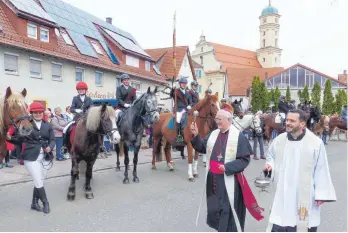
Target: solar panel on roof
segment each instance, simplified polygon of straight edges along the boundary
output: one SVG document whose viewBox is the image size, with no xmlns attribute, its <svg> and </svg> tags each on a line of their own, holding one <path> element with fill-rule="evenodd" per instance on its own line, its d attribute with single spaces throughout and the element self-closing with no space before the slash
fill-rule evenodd
<svg viewBox="0 0 348 233">
<path fill-rule="evenodd" d="M 127 38 L 114 32 L 104 28 L 102 29 L 109 35 L 123 47 L 128 50 L 135 52 L 139 54 L 141 54 L 145 56 L 150 57 L 150 56 L 137 45 L 134 42 Z"/>
<path fill-rule="evenodd" d="M 11 3 L 19 10 L 30 14 L 41 18 L 49 21 L 55 23 L 54 19 L 42 9 L 38 4 L 31 0 L 10 0 Z"/>
</svg>

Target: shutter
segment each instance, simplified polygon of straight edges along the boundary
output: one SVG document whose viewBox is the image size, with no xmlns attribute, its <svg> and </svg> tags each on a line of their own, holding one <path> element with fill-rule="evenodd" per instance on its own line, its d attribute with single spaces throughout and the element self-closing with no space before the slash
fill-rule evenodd
<svg viewBox="0 0 348 233">
<path fill-rule="evenodd" d="M 62 65 L 56 64 L 52 64 L 52 78 L 55 79 L 61 79 L 61 75 Z"/>
<path fill-rule="evenodd" d="M 41 61 L 34 60 L 30 60 L 30 72 L 32 75 L 39 76 L 41 75 Z"/>
<path fill-rule="evenodd" d="M 5 59 L 4 63 L 5 69 L 5 71 L 12 72 L 17 72 L 18 70 L 18 57 L 16 56 L 11 55 L 7 54 L 5 54 L 4 59 Z"/>
</svg>

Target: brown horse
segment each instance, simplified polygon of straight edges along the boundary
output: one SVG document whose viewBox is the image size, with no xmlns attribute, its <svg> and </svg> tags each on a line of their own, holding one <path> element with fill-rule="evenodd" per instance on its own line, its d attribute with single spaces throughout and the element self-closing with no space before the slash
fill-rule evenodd
<svg viewBox="0 0 348 233">
<path fill-rule="evenodd" d="M 192 168 L 193 158 L 193 148 L 191 144 L 192 135 L 189 127 L 195 120 L 198 127 L 200 136 L 205 136 L 212 130 L 216 129 L 215 117 L 219 109 L 218 94 L 217 92 L 215 95 L 207 95 L 188 112 L 187 120 L 187 124 L 183 130 L 184 138 L 187 147 L 188 159 L 188 164 L 189 162 L 188 171 L 189 181 L 193 181 L 195 177 L 198 177 L 198 153 L 196 153 L 194 163 Z M 162 113 L 160 116 L 160 121 L 153 125 L 153 153 L 152 168 L 156 170 L 155 160 L 159 161 L 160 154 L 161 150 L 161 142 L 163 136 L 165 138 L 165 142 L 164 149 L 167 165 L 172 172 L 174 170 L 173 163 L 171 155 L 171 146 L 175 144 L 176 134 L 176 129 L 169 129 L 168 125 L 173 116 L 173 113 Z M 192 114 L 197 110 L 200 114 L 195 118 Z"/>
<path fill-rule="evenodd" d="M 279 117 L 277 113 L 269 113 L 271 114 L 266 114 L 260 115 L 260 119 L 261 117 L 263 120 L 264 125 L 265 129 L 265 135 L 269 142 L 270 138 L 271 140 L 271 135 L 273 130 L 277 130 L 279 134 L 285 132 L 284 128 L 283 130 L 280 123 L 276 123 L 276 117 Z"/>
<path fill-rule="evenodd" d="M 30 117 L 27 111 L 28 106 L 25 101 L 25 97 L 27 93 L 25 87 L 22 92 L 18 93 L 19 92 L 13 92 L 9 86 L 6 90 L 6 93 L 4 97 L 0 98 L 0 162 L 5 157 L 7 152 L 6 143 L 6 135 L 8 130 L 11 125 L 14 126 L 15 130 L 22 136 L 29 136 L 32 130 L 32 125 L 30 122 Z"/>
<path fill-rule="evenodd" d="M 337 116 L 333 116 L 330 118 L 329 125 L 329 138 L 331 138 L 332 134 L 332 133 L 336 127 L 341 130 L 343 130 L 347 131 L 347 122 L 342 119 L 341 117 Z"/>
<path fill-rule="evenodd" d="M 322 115 L 318 123 L 314 124 L 313 129 L 313 133 L 320 137 L 321 139 L 324 130 L 326 125 L 327 127 L 329 124 L 330 118 L 328 116 L 324 115 Z"/>
</svg>

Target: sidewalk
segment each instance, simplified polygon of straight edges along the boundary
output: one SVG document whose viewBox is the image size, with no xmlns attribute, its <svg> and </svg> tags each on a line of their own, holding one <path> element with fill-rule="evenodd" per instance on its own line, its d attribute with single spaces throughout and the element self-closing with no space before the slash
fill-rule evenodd
<svg viewBox="0 0 348 233">
<path fill-rule="evenodd" d="M 15 166 L 12 168 L 4 168 L 0 169 L 0 186 L 10 185 L 13 184 L 27 182 L 32 180 L 29 174 L 23 165 L 21 165 L 15 160 L 11 160 L 11 164 Z M 54 158 L 52 168 L 48 171 L 47 175 L 47 179 L 52 178 L 64 176 L 70 176 L 71 166 L 71 161 L 70 159 L 63 161 L 56 161 Z M 111 156 L 104 159 L 97 159 L 92 171 L 100 170 L 113 169 L 116 167 L 116 154 L 114 151 Z M 152 162 L 152 149 L 148 149 L 144 150 L 140 150 L 138 164 L 146 164 Z M 172 152 L 172 159 L 182 158 L 178 152 Z M 133 152 L 129 152 L 130 162 L 131 167 L 133 163 Z M 124 167 L 124 157 L 120 157 L 120 163 L 121 167 Z M 84 177 L 84 175 L 81 176 Z"/>
</svg>

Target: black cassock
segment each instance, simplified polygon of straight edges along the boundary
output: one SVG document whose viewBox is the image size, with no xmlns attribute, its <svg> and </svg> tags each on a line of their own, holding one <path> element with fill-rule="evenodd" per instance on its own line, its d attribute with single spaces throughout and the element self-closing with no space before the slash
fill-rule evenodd
<svg viewBox="0 0 348 233">
<path fill-rule="evenodd" d="M 207 177 L 206 189 L 207 205 L 207 224 L 212 228 L 220 232 L 237 232 L 237 229 L 233 214 L 230 205 L 224 179 L 224 174 L 215 174 L 209 171 Z M 228 176 L 241 172 L 247 167 L 250 161 L 250 156 L 253 152 L 250 144 L 246 137 L 241 132 L 239 135 L 237 149 L 236 160 L 225 164 L 225 174 Z M 246 209 L 244 203 L 242 191 L 240 185 L 236 176 L 235 175 L 234 203 L 234 207 L 243 231 L 245 223 Z M 213 160 L 224 163 L 226 147 L 228 135 L 228 131 L 224 133 L 220 132 L 213 148 L 210 160 Z M 208 140 L 210 135 L 203 138 L 199 136 L 193 138 L 191 142 L 195 150 L 201 153 L 205 154 Z M 221 152 L 222 157 L 218 161 L 218 156 Z"/>
</svg>

